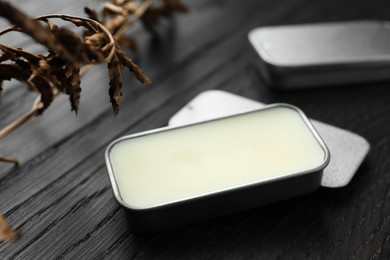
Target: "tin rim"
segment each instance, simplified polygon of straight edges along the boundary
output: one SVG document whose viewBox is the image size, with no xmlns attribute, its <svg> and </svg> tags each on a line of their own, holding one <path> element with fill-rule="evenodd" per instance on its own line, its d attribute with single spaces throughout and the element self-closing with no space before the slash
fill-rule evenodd
<svg viewBox="0 0 390 260">
<path fill-rule="evenodd" d="M 121 137 L 115 140 L 109 144 L 105 151 L 105 156 L 106 166 L 115 199 L 124 207 L 131 210 L 144 211 L 164 208 L 211 196 L 222 194 L 228 192 L 232 192 L 256 186 L 266 185 L 267 184 L 308 174 L 323 170 L 328 164 L 330 160 L 330 153 L 328 148 L 325 143 L 303 111 L 296 106 L 284 103 L 276 103 L 265 106 L 266 107 L 255 110 L 204 121 L 180 126 L 169 126 L 150 130 Z M 242 184 L 225 189 L 217 190 L 210 192 L 204 193 L 191 197 L 175 200 L 145 208 L 135 207 L 125 203 L 121 197 L 110 158 L 110 151 L 116 144 L 124 140 L 136 138 L 156 133 L 168 131 L 192 126 L 220 120 L 258 112 L 259 111 L 268 110 L 277 107 L 283 107 L 291 109 L 297 112 L 310 131 L 311 133 L 322 149 L 324 153 L 324 157 L 323 161 L 319 166 L 303 171 L 293 172 L 263 180 L 258 181 L 243 185 Z"/>
</svg>

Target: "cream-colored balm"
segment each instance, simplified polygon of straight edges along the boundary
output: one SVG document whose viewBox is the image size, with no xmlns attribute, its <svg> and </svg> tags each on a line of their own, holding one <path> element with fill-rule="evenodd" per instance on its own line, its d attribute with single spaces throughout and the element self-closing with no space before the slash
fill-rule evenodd
<svg viewBox="0 0 390 260">
<path fill-rule="evenodd" d="M 322 166 L 328 159 L 328 152 L 304 115 L 296 108 L 286 105 L 280 105 L 257 111 L 198 124 L 172 129 L 165 129 L 123 138 L 113 143 L 107 151 L 107 157 L 114 189 L 124 204 L 132 209 L 144 209 L 168 204 L 256 183 L 266 182 L 274 179 L 288 177 L 295 174 L 303 174 Z"/>
</svg>

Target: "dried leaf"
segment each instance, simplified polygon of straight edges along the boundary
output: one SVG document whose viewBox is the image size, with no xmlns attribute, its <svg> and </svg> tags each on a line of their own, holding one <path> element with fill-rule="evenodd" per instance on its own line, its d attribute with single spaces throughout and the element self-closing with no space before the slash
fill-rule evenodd
<svg viewBox="0 0 390 260">
<path fill-rule="evenodd" d="M 93 8 L 86 7 L 85 6 L 84 11 L 88 16 L 91 19 L 97 21 L 99 21 L 98 15 L 95 9 Z"/>
<path fill-rule="evenodd" d="M 38 91 L 41 95 L 41 100 L 43 107 L 38 110 L 38 114 L 42 114 L 45 109 L 50 105 L 54 98 L 51 84 L 46 75 L 50 73 L 51 69 L 50 65 L 49 65 L 45 59 L 41 59 L 37 64 L 32 64 L 29 71 L 28 69 L 21 66 L 29 66 L 29 64 L 20 60 L 18 64 L 12 64 L 8 65 L 7 69 L 13 69 L 12 74 L 13 72 L 12 78 L 15 78 L 21 81 L 26 81 L 33 89 Z M 7 79 L 6 75 L 0 75 L 0 78 Z M 20 75 L 16 77 L 15 73 L 20 73 Z M 5 64 L 0 64 L 1 69 L 1 65 L 5 66 Z M 29 76 L 26 78 L 27 74 Z"/>
<path fill-rule="evenodd" d="M 60 67 L 52 71 L 49 78 L 51 82 L 58 82 L 54 85 L 60 92 L 68 94 L 71 106 L 71 110 L 76 112 L 77 115 L 79 103 L 81 90 L 80 85 L 80 66 L 76 63 L 73 64 L 67 64 L 65 68 Z"/>
<path fill-rule="evenodd" d="M 131 59 L 126 56 L 124 52 L 120 49 L 119 50 L 119 45 L 116 50 L 117 56 L 118 56 L 121 63 L 129 69 L 142 84 L 151 84 L 152 82 L 144 73 L 139 67 L 139 66 L 134 63 Z"/>
<path fill-rule="evenodd" d="M 29 89 L 29 90 L 33 91 L 37 91 L 36 90 L 35 86 L 31 84 L 27 81 L 28 79 L 31 75 L 32 70 L 31 69 L 31 64 L 25 61 L 21 60 L 16 60 L 14 65 L 18 65 L 21 71 L 22 71 L 20 75 L 17 75 L 21 77 L 19 79 L 16 75 L 14 78 L 22 82 L 26 82 Z M 24 72 L 25 74 L 22 73 Z M 24 76 L 21 76 L 22 75 Z M 26 77 L 28 78 L 25 78 Z"/>
<path fill-rule="evenodd" d="M 60 28 L 58 26 L 54 24 L 49 20 L 48 19 L 44 21 L 48 24 L 48 28 L 52 31 L 58 30 Z"/>
<path fill-rule="evenodd" d="M 18 236 L 18 232 L 12 230 L 10 226 L 3 215 L 1 213 L 0 215 L 0 241 L 6 241 L 15 240 Z"/>
<path fill-rule="evenodd" d="M 101 53 L 104 57 L 108 57 L 113 48 L 114 44 L 114 42 L 109 42 L 109 40 L 104 33 L 97 33 L 84 37 L 85 44 L 90 47 L 90 48 L 96 50 L 100 55 Z"/>
<path fill-rule="evenodd" d="M 10 80 L 13 78 L 20 81 L 25 82 L 26 82 L 31 86 L 33 90 L 37 90 L 36 86 L 39 82 L 39 78 L 37 81 L 34 75 L 35 74 L 36 75 L 42 74 L 40 67 L 41 61 L 40 63 L 36 65 L 32 65 L 29 63 L 25 61 L 21 60 L 16 60 L 15 63 L 11 64 L 0 64 L 0 80 Z M 34 74 L 33 74 L 33 70 L 34 70 Z"/>
<path fill-rule="evenodd" d="M 53 71 L 53 77 L 60 83 L 56 84 L 55 83 L 55 87 L 59 92 L 63 93 L 66 93 L 66 90 L 69 88 L 70 82 L 66 75 L 65 70 L 65 69 L 61 67 L 54 70 Z"/>
<path fill-rule="evenodd" d="M 135 39 L 132 37 L 122 36 L 117 39 L 117 43 L 123 48 L 130 49 L 134 51 L 137 51 L 138 47 L 137 48 L 137 43 Z"/>
<path fill-rule="evenodd" d="M 107 43 L 108 42 L 106 37 L 104 33 L 97 33 L 87 36 L 85 36 L 84 39 L 85 44 L 86 44 L 96 49 L 100 49 L 104 47 Z"/>
<path fill-rule="evenodd" d="M 0 79 L 3 80 L 10 80 L 13 78 L 20 81 L 27 81 L 31 74 L 31 71 L 29 71 L 18 64 L 0 64 Z"/>
<path fill-rule="evenodd" d="M 35 64 L 31 66 L 32 70 L 30 77 L 26 80 L 31 83 L 34 78 L 39 77 L 43 75 L 43 77 L 49 73 L 47 72 L 51 70 L 51 67 L 45 59 L 40 59 L 42 60 L 39 60 L 38 64 Z"/>
<path fill-rule="evenodd" d="M 114 54 L 111 60 L 108 64 L 108 70 L 110 82 L 109 83 L 110 86 L 109 91 L 110 100 L 115 116 L 119 112 L 119 108 L 120 100 L 122 95 L 122 91 L 121 90 L 123 85 L 122 78 L 122 70 L 123 66 L 120 62 L 118 58 L 117 54 Z"/>
<path fill-rule="evenodd" d="M 25 58 L 27 60 L 32 63 L 38 63 L 40 59 L 44 58 L 43 57 L 42 55 L 36 55 L 29 52 L 23 51 L 23 49 L 19 48 L 14 48 L 4 45 L 0 44 L 0 49 L 6 57 L 8 57 L 9 60 L 15 60 L 21 57 Z"/>
<path fill-rule="evenodd" d="M 53 31 L 57 39 L 62 43 L 63 43 L 68 52 L 72 53 L 72 54 L 76 61 L 83 64 L 87 64 L 93 62 L 100 62 L 104 61 L 104 57 L 99 53 L 95 50 L 91 48 L 86 44 L 73 32 L 63 28 Z"/>
<path fill-rule="evenodd" d="M 72 111 L 78 112 L 79 103 L 80 99 L 81 88 L 80 87 L 80 68 L 78 64 L 71 64 L 67 69 L 67 79 L 69 80 L 70 84 L 70 88 L 68 91 Z"/>
<path fill-rule="evenodd" d="M 53 100 L 54 96 L 53 92 L 52 87 L 50 84 L 50 82 L 45 79 L 36 77 L 31 82 L 31 83 L 37 90 L 41 95 L 41 97 L 40 101 L 42 102 L 43 106 L 43 107 L 38 110 L 38 114 L 42 114 L 51 103 Z"/>
</svg>

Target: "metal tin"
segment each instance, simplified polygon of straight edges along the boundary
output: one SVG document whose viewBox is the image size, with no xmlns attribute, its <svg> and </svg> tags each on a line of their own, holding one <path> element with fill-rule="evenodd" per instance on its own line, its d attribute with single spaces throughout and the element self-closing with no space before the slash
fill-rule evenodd
<svg viewBox="0 0 390 260">
<path fill-rule="evenodd" d="M 323 170 L 329 162 L 330 158 L 328 149 L 316 131 L 302 111 L 293 106 L 284 104 L 274 104 L 258 110 L 227 117 L 184 126 L 162 128 L 123 137 L 111 143 L 106 150 L 105 158 L 110 180 L 114 195 L 119 204 L 122 205 L 126 212 L 130 228 L 133 232 L 144 233 L 154 232 L 162 229 L 166 229 L 238 211 L 251 208 L 305 194 L 313 191 L 320 187 Z M 223 190 L 218 190 L 197 196 L 189 198 L 184 197 L 178 200 L 157 205 L 145 208 L 137 208 L 129 206 L 122 198 L 117 179 L 110 155 L 112 149 L 119 143 L 131 139 L 138 138 L 142 138 L 168 131 L 181 131 L 181 129 L 196 126 L 202 124 L 212 124 L 213 122 L 243 116 L 254 113 L 261 113 L 260 111 L 272 109 L 278 107 L 282 107 L 294 110 L 298 113 L 304 123 L 312 136 L 323 151 L 324 157 L 322 163 L 312 168 L 297 172 L 292 172 L 279 176 Z"/>
<path fill-rule="evenodd" d="M 254 52 L 255 62 L 266 82 L 272 87 L 284 89 L 311 88 L 315 87 L 386 80 L 390 79 L 390 23 L 386 21 L 356 21 L 352 22 L 343 22 L 297 25 L 264 27 L 256 28 L 249 32 L 248 38 Z"/>
</svg>

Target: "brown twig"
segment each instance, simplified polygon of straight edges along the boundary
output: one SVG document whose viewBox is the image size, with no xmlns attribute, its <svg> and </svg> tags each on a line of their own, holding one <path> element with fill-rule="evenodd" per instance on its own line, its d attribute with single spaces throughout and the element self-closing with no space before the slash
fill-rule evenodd
<svg viewBox="0 0 390 260">
<path fill-rule="evenodd" d="M 43 107 L 43 105 L 41 101 L 41 95 L 38 95 L 36 98 L 32 107 L 29 111 L 14 121 L 6 127 L 1 130 L 0 133 L 0 138 L 2 138 L 4 137 L 27 121 L 32 117 L 36 115 L 37 111 Z"/>
<path fill-rule="evenodd" d="M 6 162 L 8 163 L 12 163 L 16 166 L 20 165 L 19 164 L 19 160 L 17 158 L 13 157 L 9 158 L 5 157 L 0 157 L 0 161 Z"/>
</svg>

